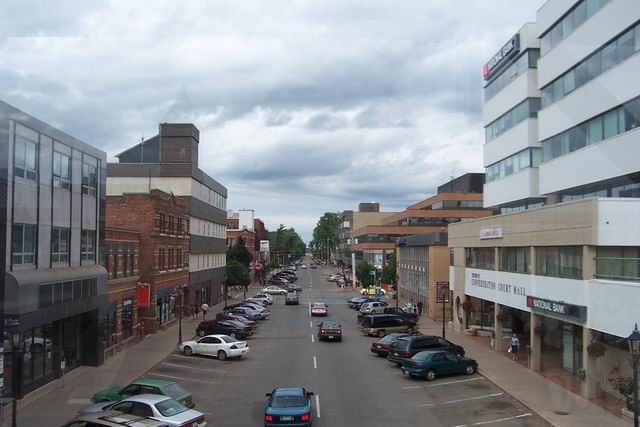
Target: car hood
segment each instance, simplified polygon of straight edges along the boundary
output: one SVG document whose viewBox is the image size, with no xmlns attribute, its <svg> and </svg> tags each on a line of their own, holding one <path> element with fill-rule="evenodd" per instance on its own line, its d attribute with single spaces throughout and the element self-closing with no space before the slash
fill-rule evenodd
<svg viewBox="0 0 640 427">
<path fill-rule="evenodd" d="M 121 386 L 115 386 L 110 388 L 102 390 L 98 392 L 93 396 L 97 398 L 98 399 L 106 399 L 110 400 L 114 397 L 119 396 L 119 394 L 123 387 Z"/>
<path fill-rule="evenodd" d="M 188 345 L 192 346 L 198 343 L 195 341 L 186 341 L 181 343 L 181 347 L 187 346 Z"/>
<path fill-rule="evenodd" d="M 117 402 L 103 402 L 87 406 L 81 409 L 78 414 L 81 415 L 92 414 L 108 410 L 105 408 Z"/>
<path fill-rule="evenodd" d="M 275 415 L 282 416 L 293 415 L 291 416 L 302 415 L 311 412 L 311 406 L 309 405 L 302 407 L 277 407 L 279 408 L 267 407 L 265 413 L 265 414 L 270 415 Z"/>
</svg>

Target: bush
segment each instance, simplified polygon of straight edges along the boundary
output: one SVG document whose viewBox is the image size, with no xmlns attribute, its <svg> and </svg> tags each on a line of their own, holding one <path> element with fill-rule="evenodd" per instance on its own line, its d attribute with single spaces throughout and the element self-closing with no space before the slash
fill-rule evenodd
<svg viewBox="0 0 640 427">
<path fill-rule="evenodd" d="M 614 387 L 618 392 L 624 396 L 626 402 L 626 406 L 629 411 L 633 411 L 633 381 L 631 377 L 622 377 L 620 376 L 614 379 Z"/>
</svg>

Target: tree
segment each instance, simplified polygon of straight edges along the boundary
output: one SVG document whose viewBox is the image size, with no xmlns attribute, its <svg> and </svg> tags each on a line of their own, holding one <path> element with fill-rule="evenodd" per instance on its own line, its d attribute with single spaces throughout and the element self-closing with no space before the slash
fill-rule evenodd
<svg viewBox="0 0 640 427">
<path fill-rule="evenodd" d="M 395 282 L 396 276 L 396 255 L 395 250 L 385 266 L 382 270 L 382 274 L 381 277 L 382 283 L 391 284 Z"/>
<path fill-rule="evenodd" d="M 319 220 L 314 229 L 313 236 L 314 247 L 317 249 L 324 249 L 325 253 L 327 249 L 333 248 L 338 245 L 341 225 L 341 217 L 339 213 L 330 212 L 326 212 Z"/>
<path fill-rule="evenodd" d="M 247 248 L 244 238 L 239 237 L 236 243 L 233 247 L 229 248 L 227 252 L 227 262 L 236 261 L 240 263 L 244 266 L 248 268 L 253 258 L 253 257 Z"/>
<path fill-rule="evenodd" d="M 247 268 L 241 263 L 236 260 L 232 260 L 227 262 L 225 269 L 225 283 L 227 287 L 243 287 L 246 293 L 246 289 L 249 285 L 251 280 L 249 272 Z"/>
<path fill-rule="evenodd" d="M 374 275 L 370 272 L 375 271 L 375 267 L 365 260 L 362 260 L 357 263 L 356 268 L 356 277 L 362 286 L 363 287 L 369 287 L 374 285 Z"/>
<path fill-rule="evenodd" d="M 303 257 L 306 252 L 306 245 L 298 233 L 292 228 L 286 228 L 281 224 L 275 232 L 268 233 L 269 239 L 279 256 L 283 256 L 285 262 Z"/>
</svg>

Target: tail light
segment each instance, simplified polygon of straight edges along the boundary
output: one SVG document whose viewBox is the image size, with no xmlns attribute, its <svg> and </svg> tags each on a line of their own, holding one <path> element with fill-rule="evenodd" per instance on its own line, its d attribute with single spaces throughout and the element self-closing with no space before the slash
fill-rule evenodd
<svg viewBox="0 0 640 427">
<path fill-rule="evenodd" d="M 303 414 L 301 417 L 301 421 L 309 421 L 310 419 L 310 414 Z"/>
<path fill-rule="evenodd" d="M 237 349 L 238 348 L 235 344 L 231 346 L 230 349 Z"/>
<path fill-rule="evenodd" d="M 412 355 L 410 352 L 404 352 L 404 356 L 405 358 L 409 358 L 413 356 Z"/>
<path fill-rule="evenodd" d="M 272 422 L 273 420 L 273 416 L 269 415 L 265 415 L 264 420 L 266 422 Z"/>
<path fill-rule="evenodd" d="M 341 334 L 341 330 L 337 330 L 337 334 Z"/>
<path fill-rule="evenodd" d="M 321 328 L 321 333 L 326 333 L 326 330 L 322 329 Z"/>
</svg>

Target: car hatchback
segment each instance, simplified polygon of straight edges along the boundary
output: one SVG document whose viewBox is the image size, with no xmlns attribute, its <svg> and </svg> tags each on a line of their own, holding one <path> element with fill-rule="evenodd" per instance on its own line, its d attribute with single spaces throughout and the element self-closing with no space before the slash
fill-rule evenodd
<svg viewBox="0 0 640 427">
<path fill-rule="evenodd" d="M 269 398 L 265 408 L 264 425 L 266 427 L 283 426 L 281 425 L 300 427 L 310 427 L 312 424 L 311 401 L 311 397 L 314 393 L 306 391 L 304 388 L 298 387 L 294 388 L 276 388 L 270 393 L 265 394 Z"/>
<path fill-rule="evenodd" d="M 288 305 L 298 305 L 299 303 L 299 298 L 297 293 L 295 292 L 290 292 L 286 294 L 285 304 Z"/>
</svg>

